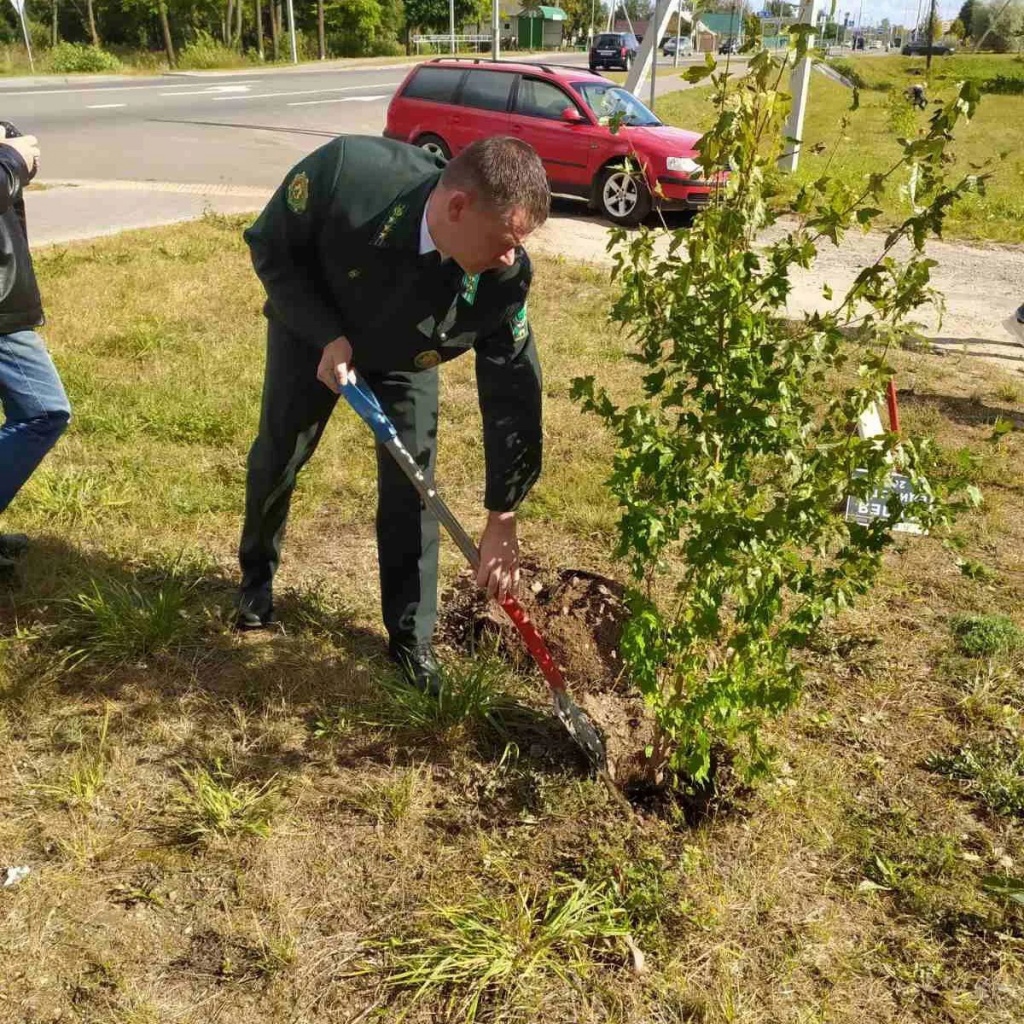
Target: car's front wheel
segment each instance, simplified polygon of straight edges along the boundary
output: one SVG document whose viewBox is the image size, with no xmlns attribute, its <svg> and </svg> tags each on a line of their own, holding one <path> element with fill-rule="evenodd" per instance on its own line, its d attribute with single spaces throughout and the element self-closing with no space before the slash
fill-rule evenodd
<svg viewBox="0 0 1024 1024">
<path fill-rule="evenodd" d="M 619 166 L 606 168 L 599 179 L 597 191 L 598 204 L 603 213 L 614 223 L 621 226 L 635 226 L 645 219 L 652 207 L 651 195 L 642 173 Z"/>
<path fill-rule="evenodd" d="M 423 149 L 430 154 L 447 160 L 451 158 L 451 152 L 445 141 L 438 136 L 431 134 L 424 134 L 417 139 L 415 145 Z"/>
</svg>

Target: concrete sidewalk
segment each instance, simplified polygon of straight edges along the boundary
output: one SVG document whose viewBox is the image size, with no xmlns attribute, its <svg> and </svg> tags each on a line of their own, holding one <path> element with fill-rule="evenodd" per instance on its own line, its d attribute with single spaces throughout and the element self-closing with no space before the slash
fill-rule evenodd
<svg viewBox="0 0 1024 1024">
<path fill-rule="evenodd" d="M 47 184 L 42 189 L 30 188 L 25 194 L 27 223 L 32 246 L 36 247 L 113 234 L 126 230 L 167 225 L 198 218 L 208 211 L 223 214 L 249 213 L 261 210 L 273 192 L 265 188 L 218 185 L 195 185 L 164 182 L 78 181 Z"/>
</svg>

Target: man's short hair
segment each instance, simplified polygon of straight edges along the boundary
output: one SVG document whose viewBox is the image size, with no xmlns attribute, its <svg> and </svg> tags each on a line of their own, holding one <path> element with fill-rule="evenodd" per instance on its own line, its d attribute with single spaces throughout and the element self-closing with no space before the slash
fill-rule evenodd
<svg viewBox="0 0 1024 1024">
<path fill-rule="evenodd" d="M 495 136 L 474 141 L 446 165 L 442 173 L 441 183 L 447 188 L 476 192 L 484 204 L 504 215 L 517 207 L 524 211 L 531 231 L 546 222 L 550 208 L 550 191 L 544 167 L 535 150 L 523 140 L 505 136 Z"/>
</svg>

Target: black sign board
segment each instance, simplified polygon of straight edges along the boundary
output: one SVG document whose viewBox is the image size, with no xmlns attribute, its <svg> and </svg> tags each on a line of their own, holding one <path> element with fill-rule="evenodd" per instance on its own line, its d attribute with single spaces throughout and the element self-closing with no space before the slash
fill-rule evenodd
<svg viewBox="0 0 1024 1024">
<path fill-rule="evenodd" d="M 890 515 L 889 503 L 896 500 L 905 505 L 920 499 L 919 495 L 913 491 L 910 479 L 902 474 L 892 473 L 885 489 L 876 490 L 865 500 L 851 496 L 847 498 L 845 516 L 846 520 L 868 525 L 873 519 L 886 518 Z M 924 532 L 918 523 L 911 520 L 900 520 L 893 527 L 894 531 L 906 532 L 919 534 Z M 856 470 L 853 475 L 860 476 L 867 475 L 864 470 Z"/>
</svg>

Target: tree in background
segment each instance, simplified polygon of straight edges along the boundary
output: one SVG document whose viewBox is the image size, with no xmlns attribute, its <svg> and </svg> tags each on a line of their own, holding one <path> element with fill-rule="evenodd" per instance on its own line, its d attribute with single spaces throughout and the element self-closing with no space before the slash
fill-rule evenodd
<svg viewBox="0 0 1024 1024">
<path fill-rule="evenodd" d="M 966 30 L 964 25 L 959 18 L 951 23 L 949 31 L 949 34 L 954 37 L 959 41 L 962 42 L 966 35 Z"/>
<path fill-rule="evenodd" d="M 964 38 L 973 37 L 973 17 L 976 6 L 976 0 L 965 0 L 959 12 L 956 20 L 960 22 L 964 30 Z"/>
<path fill-rule="evenodd" d="M 974 9 L 972 21 L 972 35 L 980 48 L 992 49 L 997 52 L 1007 52 L 1020 45 L 1020 41 L 1024 34 L 1024 0 L 996 0 L 987 4 L 977 4 Z"/>
</svg>

